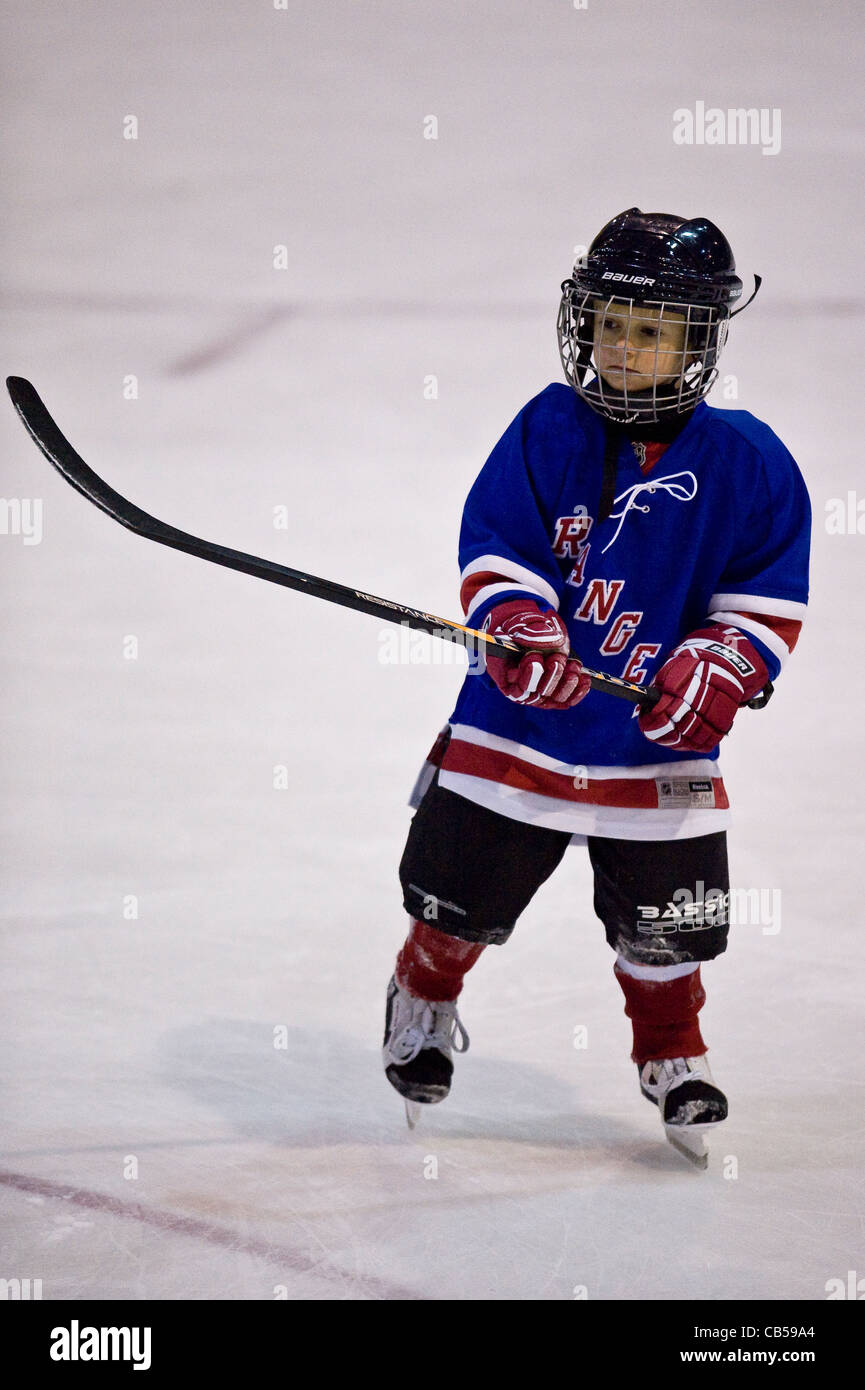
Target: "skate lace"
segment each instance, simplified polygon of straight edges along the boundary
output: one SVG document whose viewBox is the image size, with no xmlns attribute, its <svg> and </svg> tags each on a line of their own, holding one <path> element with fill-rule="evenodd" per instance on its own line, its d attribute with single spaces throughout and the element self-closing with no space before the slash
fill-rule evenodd
<svg viewBox="0 0 865 1390">
<path fill-rule="evenodd" d="M 463 1053 L 468 1050 L 470 1041 L 469 1036 L 459 1017 L 454 1003 L 418 1000 L 414 1001 L 412 1016 L 396 1031 L 389 1044 L 388 1050 L 395 1060 L 402 1064 L 412 1061 L 423 1048 L 435 1048 Z"/>
<path fill-rule="evenodd" d="M 651 1070 L 646 1084 L 653 1086 L 667 1088 L 681 1076 L 701 1071 L 699 1064 L 702 1059 L 678 1057 L 680 1058 L 656 1060 L 649 1064 Z"/>
<path fill-rule="evenodd" d="M 674 1059 L 665 1059 L 662 1063 L 660 1069 L 656 1071 L 655 1079 L 657 1084 L 668 1084 L 682 1074 L 687 1073 L 690 1069 L 684 1057 Z"/>
</svg>

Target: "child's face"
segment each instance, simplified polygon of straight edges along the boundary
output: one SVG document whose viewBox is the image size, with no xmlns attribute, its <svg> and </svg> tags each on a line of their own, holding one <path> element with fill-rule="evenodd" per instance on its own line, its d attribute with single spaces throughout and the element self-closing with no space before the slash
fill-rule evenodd
<svg viewBox="0 0 865 1390">
<path fill-rule="evenodd" d="M 617 391 L 639 392 L 658 384 L 678 381 L 684 366 L 685 316 L 670 310 L 596 300 L 591 305 L 595 312 L 594 333 L 594 358 L 597 369 L 606 384 Z"/>
</svg>

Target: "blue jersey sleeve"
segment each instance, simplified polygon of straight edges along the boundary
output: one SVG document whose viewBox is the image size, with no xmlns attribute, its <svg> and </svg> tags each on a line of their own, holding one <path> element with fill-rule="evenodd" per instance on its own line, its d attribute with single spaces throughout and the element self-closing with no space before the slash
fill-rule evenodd
<svg viewBox="0 0 865 1390">
<path fill-rule="evenodd" d="M 743 510 L 737 542 L 720 578 L 710 604 L 710 619 L 735 623 L 757 647 L 774 681 L 797 636 L 808 600 L 811 509 L 807 487 L 795 461 L 775 434 L 748 416 L 757 459 L 748 448 L 747 468 L 757 466 L 755 484 Z M 737 614 L 748 614 L 747 622 L 736 622 Z"/>
<path fill-rule="evenodd" d="M 545 409 L 545 392 L 521 411 L 494 448 L 469 493 L 462 518 L 459 547 L 463 608 L 472 627 L 480 627 L 493 606 L 515 597 L 528 597 L 543 610 L 559 607 L 563 583 L 550 543 L 550 520 L 541 501 L 557 494 L 565 463 L 552 470 L 560 475 L 551 477 L 551 458 L 563 455 L 558 411 Z M 558 450 L 552 453 L 544 444 L 549 434 L 558 439 Z"/>
</svg>

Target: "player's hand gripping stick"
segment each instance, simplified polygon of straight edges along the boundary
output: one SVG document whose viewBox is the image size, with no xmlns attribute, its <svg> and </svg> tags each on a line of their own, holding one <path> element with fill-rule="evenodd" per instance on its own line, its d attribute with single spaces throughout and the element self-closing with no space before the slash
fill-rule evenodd
<svg viewBox="0 0 865 1390">
<path fill-rule="evenodd" d="M 569 650 L 569 637 L 564 622 L 554 610 L 543 611 L 531 600 L 517 599 L 498 605 L 491 610 L 482 628 L 497 638 L 506 639 L 524 653 L 519 659 L 486 652 L 486 671 L 505 697 L 518 704 L 544 710 L 572 708 L 590 692 L 591 681 L 579 658 Z"/>
<path fill-rule="evenodd" d="M 700 629 L 689 635 L 672 653 L 655 675 L 653 688 L 660 693 L 653 708 L 641 710 L 637 720 L 645 736 L 661 746 L 700 753 L 710 752 L 730 730 L 738 708 L 754 700 L 765 687 L 765 697 L 756 705 L 765 704 L 771 693 L 767 669 L 757 649 L 737 629 L 718 626 Z"/>
</svg>

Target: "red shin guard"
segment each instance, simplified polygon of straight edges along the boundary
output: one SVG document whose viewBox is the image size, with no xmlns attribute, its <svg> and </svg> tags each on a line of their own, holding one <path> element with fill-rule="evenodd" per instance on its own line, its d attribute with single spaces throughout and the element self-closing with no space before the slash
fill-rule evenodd
<svg viewBox="0 0 865 1390">
<path fill-rule="evenodd" d="M 484 944 L 467 942 L 447 934 L 425 922 L 413 919 L 409 934 L 397 959 L 396 972 L 397 982 L 415 996 L 433 1001 L 454 1001 L 461 992 L 464 974 L 473 966 L 485 948 Z"/>
<path fill-rule="evenodd" d="M 640 1064 L 655 1059 L 703 1055 L 707 1050 L 701 1035 L 697 1014 L 705 1002 L 706 996 L 701 982 L 699 965 L 694 972 L 673 979 L 656 981 L 640 979 L 621 971 L 617 963 L 614 972 L 625 996 L 625 1014 L 632 1020 L 633 1036 L 632 1060 Z"/>
</svg>

